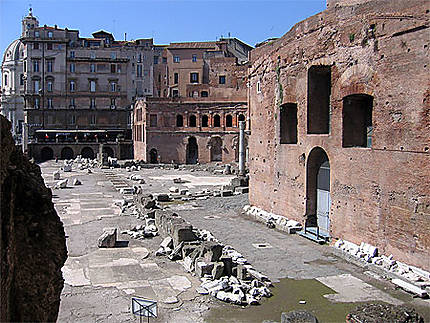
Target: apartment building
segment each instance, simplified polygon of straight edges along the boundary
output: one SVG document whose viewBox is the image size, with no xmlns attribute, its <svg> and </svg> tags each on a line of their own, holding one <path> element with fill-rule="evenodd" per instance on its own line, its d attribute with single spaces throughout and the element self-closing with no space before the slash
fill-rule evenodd
<svg viewBox="0 0 430 323">
<path fill-rule="evenodd" d="M 2 66 L 3 83 L 1 108 L 3 114 L 12 115 L 15 129 L 24 136 L 24 148 L 30 156 L 40 160 L 50 159 L 56 156 L 60 158 L 72 158 L 79 154 L 91 158 L 96 156 L 100 149 L 109 155 L 121 158 L 132 158 L 131 124 L 132 104 L 137 98 L 153 95 L 153 39 L 140 39 L 132 41 L 115 40 L 113 35 L 105 31 L 94 32 L 91 37 L 80 37 L 79 31 L 55 26 L 41 26 L 30 10 L 29 14 L 22 21 L 22 33 L 20 39 L 14 41 L 6 51 Z"/>
</svg>

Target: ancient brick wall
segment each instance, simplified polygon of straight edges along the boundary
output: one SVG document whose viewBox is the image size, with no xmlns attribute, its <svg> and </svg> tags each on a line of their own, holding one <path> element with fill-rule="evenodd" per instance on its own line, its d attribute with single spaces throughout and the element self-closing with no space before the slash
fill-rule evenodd
<svg viewBox="0 0 430 323">
<path fill-rule="evenodd" d="M 195 102 L 191 99 L 187 102 L 176 103 L 169 100 L 148 99 L 139 100 L 135 107 L 134 126 L 134 159 L 149 161 L 150 150 L 155 150 L 159 158 L 158 162 L 167 163 L 173 162 L 182 164 L 187 163 L 187 147 L 190 138 L 194 138 L 197 145 L 198 154 L 197 158 L 199 163 L 207 163 L 213 161 L 228 163 L 238 160 L 238 140 L 239 130 L 238 123 L 240 119 L 247 120 L 247 108 L 246 103 L 233 102 L 229 103 L 223 102 Z M 138 141 L 136 137 L 136 130 L 139 126 L 143 127 L 143 134 Z M 178 118 L 182 121 L 178 124 Z M 212 152 L 215 148 L 216 153 Z"/>
<path fill-rule="evenodd" d="M 392 254 L 399 260 L 429 269 L 430 235 L 430 150 L 429 31 L 429 3 L 424 1 L 362 1 L 353 6 L 330 7 L 326 10 L 297 24 L 283 38 L 251 51 L 250 86 L 249 93 L 251 126 L 250 147 L 250 203 L 270 211 L 303 222 L 315 214 L 315 201 L 312 159 L 316 152 L 326 152 L 330 166 L 330 233 L 333 238 L 342 238 L 359 244 L 363 241 L 378 246 L 383 254 Z M 290 106 L 297 107 L 296 141 L 283 141 L 284 132 L 281 128 L 281 110 Z M 355 128 L 361 117 L 357 113 L 360 105 L 351 110 L 349 106 L 354 98 L 370 106 L 370 121 L 363 138 L 356 138 L 364 129 Z M 328 104 L 325 111 L 325 99 L 324 88 L 328 88 Z M 287 118 L 286 129 L 296 121 Z"/>
</svg>

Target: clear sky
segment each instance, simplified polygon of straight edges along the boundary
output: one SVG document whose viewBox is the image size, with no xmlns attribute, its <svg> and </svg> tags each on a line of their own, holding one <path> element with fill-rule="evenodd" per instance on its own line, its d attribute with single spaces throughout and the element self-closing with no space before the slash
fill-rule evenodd
<svg viewBox="0 0 430 323">
<path fill-rule="evenodd" d="M 116 39 L 124 40 L 124 33 L 127 33 L 127 40 L 139 38 L 154 38 L 154 44 L 167 44 L 171 42 L 215 40 L 221 36 L 226 37 L 230 34 L 253 46 L 257 43 L 269 38 L 282 36 L 296 23 L 325 9 L 326 0 L 205 0 L 50 0 L 0 0 L 0 47 L 1 59 L 8 44 L 19 37 L 21 32 L 21 18 L 27 14 L 30 4 L 33 9 L 33 13 L 39 20 L 40 25 L 57 25 L 61 28 L 78 29 L 81 37 L 90 37 L 92 32 L 102 29 L 113 33 Z"/>
</svg>

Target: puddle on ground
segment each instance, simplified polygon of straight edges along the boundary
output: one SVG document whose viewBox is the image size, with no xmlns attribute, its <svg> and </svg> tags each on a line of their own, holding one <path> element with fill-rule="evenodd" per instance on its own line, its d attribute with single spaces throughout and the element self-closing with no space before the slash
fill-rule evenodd
<svg viewBox="0 0 430 323">
<path fill-rule="evenodd" d="M 364 303 L 332 303 L 322 295 L 329 294 L 335 294 L 337 293 L 315 279 L 303 280 L 297 280 L 285 278 L 274 284 L 274 288 L 271 288 L 273 295 L 271 298 L 263 300 L 261 305 L 257 306 L 252 306 L 244 308 L 219 302 L 222 306 L 211 310 L 206 318 L 206 322 L 213 323 L 231 323 L 235 322 L 260 323 L 266 320 L 281 321 L 281 313 L 296 310 L 306 310 L 312 313 L 318 318 L 319 322 L 345 322 L 346 315 L 357 306 Z M 305 300 L 307 304 L 299 304 L 300 300 Z"/>
</svg>

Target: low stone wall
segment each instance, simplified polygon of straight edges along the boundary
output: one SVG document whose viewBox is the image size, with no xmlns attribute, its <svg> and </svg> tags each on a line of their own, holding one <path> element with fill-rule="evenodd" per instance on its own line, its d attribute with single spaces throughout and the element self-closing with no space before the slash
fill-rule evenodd
<svg viewBox="0 0 430 323">
<path fill-rule="evenodd" d="M 294 220 L 290 220 L 283 216 L 268 212 L 255 206 L 246 205 L 243 209 L 245 214 L 252 217 L 256 220 L 265 224 L 269 227 L 278 229 L 278 230 L 292 234 L 303 229 L 302 225 L 298 222 Z"/>
<path fill-rule="evenodd" d="M 345 240 L 338 240 L 334 245 L 334 249 L 342 256 L 351 260 L 360 265 L 366 265 L 371 266 L 378 271 L 387 274 L 392 280 L 394 284 L 398 278 L 408 283 L 408 284 L 404 284 L 406 290 L 415 294 L 421 297 L 427 297 L 430 293 L 430 272 L 421 269 L 414 266 L 411 266 L 399 261 L 395 260 L 392 255 L 387 256 L 378 254 L 378 248 L 369 244 L 363 242 L 359 245 L 353 243 Z M 421 290 L 419 294 L 415 292 L 417 289 Z"/>
</svg>

